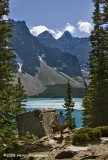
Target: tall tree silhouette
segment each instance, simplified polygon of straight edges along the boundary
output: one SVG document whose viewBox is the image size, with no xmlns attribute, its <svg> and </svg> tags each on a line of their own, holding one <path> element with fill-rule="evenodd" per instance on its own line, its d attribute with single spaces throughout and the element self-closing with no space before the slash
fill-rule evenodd
<svg viewBox="0 0 108 160">
<path fill-rule="evenodd" d="M 76 127 L 75 124 L 75 118 L 72 118 L 72 114 L 74 110 L 74 102 L 72 100 L 72 95 L 71 97 L 72 90 L 72 86 L 70 84 L 69 79 L 68 81 L 66 91 L 66 97 L 64 99 L 65 103 L 64 103 L 63 107 L 66 108 L 66 115 L 65 113 L 66 119 L 66 126 L 70 128 L 75 128 Z"/>
<path fill-rule="evenodd" d="M 94 5 L 95 9 L 93 13 L 93 17 L 94 29 L 91 33 L 90 39 L 92 46 L 92 50 L 89 55 L 89 66 L 91 70 L 90 71 L 90 77 L 91 81 L 89 86 L 84 100 L 83 103 L 84 110 L 83 111 L 83 125 L 85 126 L 94 127 L 99 126 L 108 125 L 108 80 L 108 20 L 108 5 L 107 0 L 93 0 Z"/>
</svg>

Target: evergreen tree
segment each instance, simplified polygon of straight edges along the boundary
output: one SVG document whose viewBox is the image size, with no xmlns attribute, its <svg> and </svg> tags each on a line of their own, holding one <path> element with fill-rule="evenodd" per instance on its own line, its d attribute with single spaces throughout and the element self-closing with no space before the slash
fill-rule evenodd
<svg viewBox="0 0 108 160">
<path fill-rule="evenodd" d="M 92 127 L 103 126 L 108 125 L 108 24 L 107 26 L 108 22 L 108 4 L 106 0 L 93 0 L 95 8 L 93 15 L 93 19 L 94 25 L 95 23 L 94 29 L 91 33 L 90 39 L 92 46 L 92 51 L 90 52 L 89 59 L 89 65 L 91 69 L 90 72 L 90 76 L 91 82 L 87 90 L 87 92 L 84 100 L 83 103 L 84 110 L 83 111 L 83 125 L 86 126 Z"/>
<path fill-rule="evenodd" d="M 9 1 L 7 0 L 1 0 L 0 3 L 0 152 L 4 150 L 5 148 L 9 146 L 9 147 L 13 145 L 14 141 L 16 141 L 15 134 L 13 131 L 16 127 L 14 121 L 14 117 L 13 113 L 14 109 L 14 101 L 13 103 L 14 95 L 13 97 L 14 91 L 14 87 L 12 83 L 14 75 L 13 77 L 13 75 L 11 67 L 15 64 L 12 63 L 12 59 L 16 56 L 10 53 L 12 49 L 11 43 L 9 41 L 12 35 L 11 34 L 11 26 L 8 22 L 7 20 L 4 20 L 4 16 L 8 15 L 9 11 L 8 5 L 9 7 Z"/>
<path fill-rule="evenodd" d="M 25 112 L 26 110 L 24 106 L 27 106 L 25 104 L 26 100 L 26 96 L 24 94 L 25 92 L 24 87 L 21 82 L 20 77 L 18 77 L 18 82 L 15 87 L 15 114 L 17 115 L 19 113 Z"/>
<path fill-rule="evenodd" d="M 64 103 L 63 107 L 66 108 L 66 115 L 65 113 L 66 119 L 66 126 L 70 128 L 75 128 L 76 127 L 75 124 L 75 118 L 72 118 L 72 114 L 74 110 L 74 101 L 73 103 L 71 94 L 72 90 L 72 86 L 70 84 L 69 80 L 68 80 L 66 92 L 66 97 L 64 99 L 65 103 Z"/>
</svg>

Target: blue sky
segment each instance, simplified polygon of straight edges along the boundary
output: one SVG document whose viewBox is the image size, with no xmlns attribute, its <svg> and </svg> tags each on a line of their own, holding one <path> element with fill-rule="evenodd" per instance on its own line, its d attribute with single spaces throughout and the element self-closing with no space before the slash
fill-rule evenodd
<svg viewBox="0 0 108 160">
<path fill-rule="evenodd" d="M 9 17 L 15 20 L 25 20 L 27 25 L 31 31 L 32 34 L 37 35 L 41 32 L 45 30 L 48 30 L 57 38 L 62 35 L 62 33 L 66 30 L 70 31 L 73 36 L 84 37 L 89 36 L 90 32 L 92 29 L 93 24 L 92 23 L 92 18 L 93 7 L 92 0 L 10 0 L 10 12 Z"/>
</svg>

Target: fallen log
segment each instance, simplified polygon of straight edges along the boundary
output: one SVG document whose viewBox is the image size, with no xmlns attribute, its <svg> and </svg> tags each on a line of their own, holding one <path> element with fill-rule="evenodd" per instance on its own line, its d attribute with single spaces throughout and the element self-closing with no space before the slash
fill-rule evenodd
<svg viewBox="0 0 108 160">
<path fill-rule="evenodd" d="M 91 159 L 95 159 L 99 157 L 101 155 L 89 155 L 91 156 L 87 156 L 80 159 L 80 160 Z"/>
</svg>

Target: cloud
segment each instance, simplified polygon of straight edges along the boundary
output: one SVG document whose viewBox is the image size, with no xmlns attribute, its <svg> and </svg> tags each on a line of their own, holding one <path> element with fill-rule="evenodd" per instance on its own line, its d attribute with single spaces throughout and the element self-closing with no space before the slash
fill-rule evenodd
<svg viewBox="0 0 108 160">
<path fill-rule="evenodd" d="M 52 33 L 50 34 L 55 35 L 56 33 L 54 30 L 50 29 L 48 29 L 49 33 Z"/>
<path fill-rule="evenodd" d="M 56 34 L 53 36 L 57 39 L 60 38 L 63 34 L 65 31 L 69 31 L 72 35 L 75 31 L 77 29 L 69 23 L 67 23 L 65 27 L 65 28 L 60 31 L 61 30 L 56 30 Z"/>
<path fill-rule="evenodd" d="M 56 39 L 60 38 L 63 34 L 65 32 L 57 30 L 56 29 L 56 34 L 54 36 L 55 40 Z"/>
<path fill-rule="evenodd" d="M 68 31 L 72 34 L 75 32 L 76 28 L 69 23 L 67 23 L 65 28 L 64 31 Z"/>
<path fill-rule="evenodd" d="M 55 39 L 56 38 L 57 39 L 61 37 L 65 31 L 69 31 L 72 35 L 74 33 L 76 28 L 69 23 L 67 23 L 64 29 L 60 30 L 55 29 L 57 30 L 49 29 L 45 26 L 40 26 L 42 25 L 34 27 L 31 29 L 30 30 L 31 34 L 35 35 L 33 36 L 38 36 L 40 34 L 45 31 L 47 31 L 53 35 Z"/>
<path fill-rule="evenodd" d="M 55 39 L 57 39 L 61 37 L 65 31 L 69 31 L 72 35 L 75 31 L 77 29 L 69 23 L 67 23 L 65 27 L 65 28 L 60 31 L 61 30 L 56 30 L 56 34 L 54 35 Z"/>
<path fill-rule="evenodd" d="M 82 32 L 90 33 L 93 27 L 92 26 L 89 22 L 80 20 L 77 24 L 78 25 L 78 29 Z"/>
<path fill-rule="evenodd" d="M 34 28 L 30 29 L 31 34 L 35 35 L 33 36 L 38 36 L 40 34 L 45 31 L 48 31 L 50 33 L 57 39 L 62 36 L 63 32 L 63 31 L 56 30 L 50 29 L 49 29 L 45 26 L 35 26 L 37 27 L 32 27 Z"/>
<path fill-rule="evenodd" d="M 40 34 L 45 31 L 48 31 L 48 28 L 44 26 L 35 26 L 37 27 L 32 27 L 34 28 L 30 29 L 31 34 L 35 35 L 33 36 L 38 36 Z"/>
<path fill-rule="evenodd" d="M 30 30 L 31 34 L 35 35 L 33 36 L 38 36 L 40 34 L 45 31 L 47 31 L 53 35 L 57 34 L 56 33 L 53 29 L 49 29 L 45 26 L 40 26 L 42 25 L 34 27 L 31 29 Z"/>
</svg>

